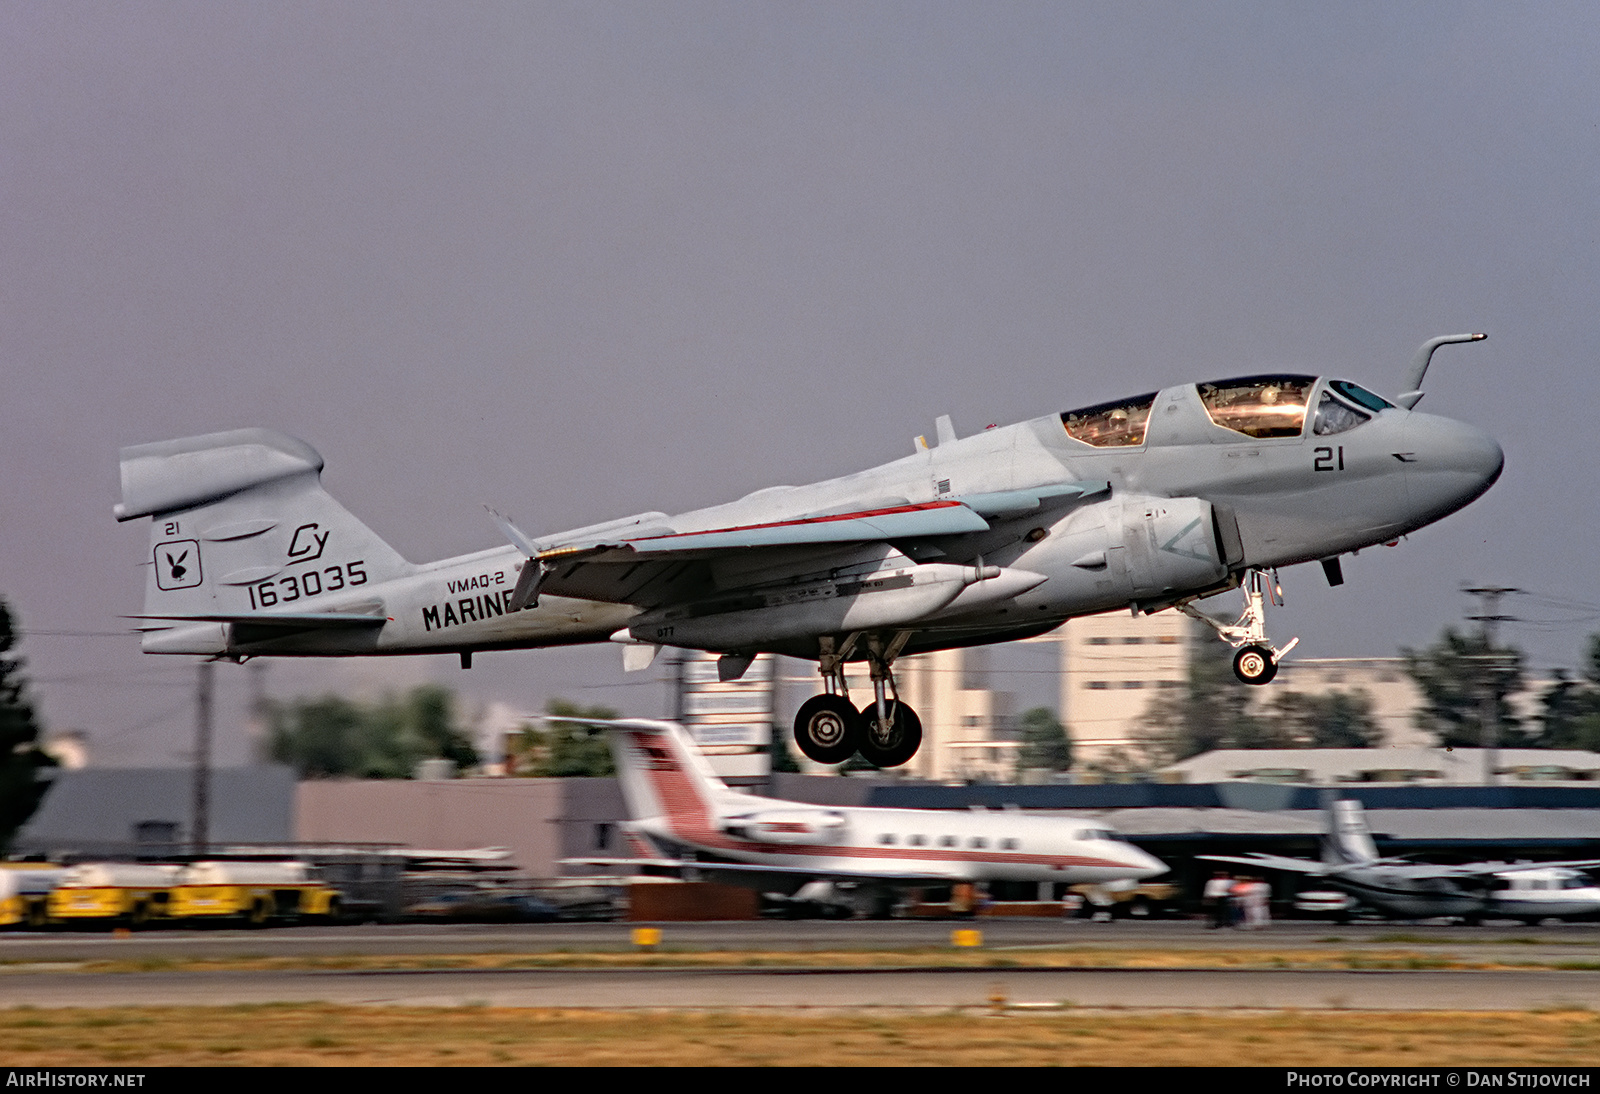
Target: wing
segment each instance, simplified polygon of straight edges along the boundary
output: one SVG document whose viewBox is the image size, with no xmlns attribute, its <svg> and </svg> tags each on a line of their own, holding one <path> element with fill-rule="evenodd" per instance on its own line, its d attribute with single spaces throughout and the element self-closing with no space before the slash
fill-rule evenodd
<svg viewBox="0 0 1600 1094">
<path fill-rule="evenodd" d="M 1325 864 L 1311 860 L 1292 858 L 1260 853 L 1238 856 L 1216 855 L 1195 856 L 1201 860 L 1249 866 L 1254 868 L 1299 873 L 1311 876 L 1325 876 L 1333 872 Z"/>
<path fill-rule="evenodd" d="M 693 596 L 696 590 L 740 586 L 845 564 L 865 545 L 892 543 L 909 548 L 992 531 L 996 524 L 1047 508 L 1068 504 L 1109 492 L 1107 481 L 1058 483 L 1025 490 L 957 496 L 917 504 L 896 496 L 772 520 L 694 528 L 692 515 L 676 522 L 660 513 L 649 513 L 544 539 L 530 539 L 499 514 L 493 514 L 510 541 L 532 560 L 532 568 L 525 565 L 514 602 L 520 606 L 542 592 L 587 599 L 652 607 Z"/>
<path fill-rule="evenodd" d="M 1555 869 L 1587 870 L 1600 866 L 1600 859 L 1520 863 L 1507 865 L 1487 863 L 1481 863 L 1451 868 L 1443 868 L 1453 875 L 1479 877 L 1485 879 L 1505 874 Z"/>
</svg>

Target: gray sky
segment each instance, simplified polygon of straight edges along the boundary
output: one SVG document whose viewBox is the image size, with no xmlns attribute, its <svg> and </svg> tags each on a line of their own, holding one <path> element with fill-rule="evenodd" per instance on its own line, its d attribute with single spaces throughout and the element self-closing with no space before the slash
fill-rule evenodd
<svg viewBox="0 0 1600 1094">
<path fill-rule="evenodd" d="M 495 546 L 488 502 L 540 533 L 646 509 L 683 510 L 777 483 L 809 481 L 899 457 L 946 412 L 963 432 L 1169 384 L 1279 367 L 1342 374 L 1392 395 L 1416 345 L 1432 334 L 1486 329 L 1490 342 L 1440 351 L 1422 408 L 1487 425 L 1507 450 L 1506 474 L 1486 498 L 1401 546 L 1346 560 L 1347 585 L 1329 591 L 1313 566 L 1285 572 L 1289 603 L 1270 623 L 1309 656 L 1382 655 L 1427 642 L 1466 610 L 1462 581 L 1497 582 L 1598 606 L 1595 328 L 1600 316 L 1600 9 L 1582 4 L 830 3 L 26 3 L 0 2 L 0 587 L 28 630 L 22 646 L 48 723 L 88 729 L 104 763 L 175 763 L 191 732 L 191 661 L 142 657 L 119 617 L 139 610 L 145 530 L 113 522 L 120 445 L 260 424 L 307 439 L 327 458 L 326 486 L 412 560 Z M 658 688 L 624 679 L 616 649 L 483 654 L 469 674 L 440 659 L 272 665 L 277 695 L 442 680 L 470 698 L 539 706 L 552 694 L 658 712 Z M 1551 622 L 1506 629 L 1542 666 L 1574 663 L 1600 616 L 1525 602 L 1509 608 Z M 243 731 L 229 722 L 218 755 L 242 757 Z M 225 702 L 237 704 L 244 671 L 222 667 Z M 1038 688 L 1035 674 L 995 685 Z"/>
</svg>

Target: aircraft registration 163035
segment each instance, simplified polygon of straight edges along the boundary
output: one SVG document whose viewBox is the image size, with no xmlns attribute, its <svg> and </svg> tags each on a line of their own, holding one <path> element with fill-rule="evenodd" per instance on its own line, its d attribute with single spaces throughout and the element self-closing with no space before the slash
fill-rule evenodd
<svg viewBox="0 0 1600 1094">
<path fill-rule="evenodd" d="M 943 417 L 933 446 L 918 438 L 909 457 L 820 484 L 766 488 L 734 502 L 674 515 L 653 511 L 570 531 L 532 536 L 495 513 L 510 546 L 420 565 L 406 561 L 321 489 L 322 458 L 304 441 L 257 428 L 123 448 L 118 520 L 151 519 L 142 629 L 145 652 L 233 658 L 458 652 L 465 667 L 475 651 L 606 641 L 622 643 L 626 668 L 646 668 L 662 645 L 718 652 L 722 678 L 738 678 L 761 651 L 817 661 L 825 689 L 796 714 L 795 741 L 810 759 L 838 764 L 856 753 L 880 767 L 904 764 L 920 747 L 921 721 L 896 692 L 892 665 L 904 654 L 1019 639 L 1046 632 L 1069 618 L 1119 609 L 1183 611 L 1207 623 L 1236 648 L 1234 671 L 1245 683 L 1266 684 L 1295 640 L 1276 647 L 1266 636 L 1265 609 L 1276 567 L 1319 561 L 1330 584 L 1342 583 L 1340 555 L 1399 538 L 1468 504 L 1496 481 L 1504 459 L 1498 443 L 1475 426 L 1414 411 L 1433 350 L 1484 335 L 1450 335 L 1424 342 L 1393 400 L 1342 379 L 1283 373 L 1181 385 L 960 437 Z M 1246 598 L 1238 621 L 1218 620 L 1194 608 L 1195 600 L 1239 587 Z M 845 664 L 867 661 L 875 695 L 859 710 L 845 694 Z"/>
</svg>

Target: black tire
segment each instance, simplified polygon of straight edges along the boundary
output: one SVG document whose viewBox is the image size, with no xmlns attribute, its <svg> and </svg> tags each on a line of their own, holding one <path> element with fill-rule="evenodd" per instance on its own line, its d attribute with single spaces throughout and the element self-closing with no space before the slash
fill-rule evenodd
<svg viewBox="0 0 1600 1094">
<path fill-rule="evenodd" d="M 920 719 L 912 708 L 902 702 L 891 700 L 886 703 L 889 725 L 887 733 L 879 731 L 876 703 L 868 704 L 860 716 L 862 726 L 858 750 L 865 761 L 879 768 L 890 768 L 902 765 L 915 756 L 923 739 Z"/>
<path fill-rule="evenodd" d="M 1233 670 L 1237 678 L 1244 683 L 1254 685 L 1266 685 L 1276 676 L 1277 665 L 1269 649 L 1259 645 L 1252 644 L 1244 647 L 1237 652 L 1233 661 Z"/>
<path fill-rule="evenodd" d="M 795 715 L 794 738 L 801 752 L 812 761 L 823 764 L 839 764 L 849 759 L 857 749 L 861 735 L 861 717 L 847 699 L 836 695 L 820 695 L 806 701 Z"/>
</svg>

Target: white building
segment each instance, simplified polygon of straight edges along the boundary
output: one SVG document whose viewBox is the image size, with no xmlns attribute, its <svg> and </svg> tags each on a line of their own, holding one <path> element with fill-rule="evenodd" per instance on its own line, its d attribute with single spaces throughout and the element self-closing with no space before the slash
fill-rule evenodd
<svg viewBox="0 0 1600 1094">
<path fill-rule="evenodd" d="M 949 650 L 903 658 L 896 663 L 896 681 L 901 696 L 920 716 L 923 727 L 923 747 L 906 767 L 909 773 L 929 780 L 1009 779 L 1015 769 L 1017 741 L 1007 733 L 1011 712 L 1010 694 L 989 689 L 984 678 L 988 651 L 982 648 Z"/>
<path fill-rule="evenodd" d="M 1185 687 L 1194 643 L 1212 640 L 1208 629 L 1176 611 L 1164 611 L 1146 617 L 1114 612 L 1072 620 L 1057 630 L 1034 641 L 1057 641 L 1060 652 L 1060 713 L 1074 744 L 1075 763 L 1091 762 L 1113 750 L 1135 744 L 1139 730 L 1147 725 L 1150 704 L 1161 693 Z M 1416 728 L 1412 717 L 1423 701 L 1420 689 L 1406 672 L 1403 658 L 1291 658 L 1285 660 L 1272 684 L 1251 691 L 1254 699 L 1262 705 L 1284 690 L 1319 696 L 1337 692 L 1366 693 L 1385 748 L 1416 748 L 1431 745 L 1431 736 Z"/>
<path fill-rule="evenodd" d="M 1186 759 L 1156 773 L 1161 782 L 1206 783 L 1237 781 L 1330 785 L 1385 783 L 1417 783 L 1427 785 L 1483 785 L 1486 759 L 1482 748 L 1382 748 L 1360 749 L 1220 749 Z M 1495 755 L 1495 782 L 1504 785 L 1528 784 L 1593 786 L 1600 778 L 1600 754 L 1584 750 L 1498 749 Z"/>
<path fill-rule="evenodd" d="M 1434 742 L 1433 736 L 1414 726 L 1414 715 L 1423 703 L 1422 691 L 1406 671 L 1404 658 L 1353 658 L 1297 659 L 1291 657 L 1282 664 L 1273 683 L 1261 689 L 1261 700 L 1269 699 L 1275 688 L 1306 694 L 1323 695 L 1337 692 L 1364 693 L 1370 700 L 1373 719 L 1382 732 L 1380 743 L 1383 748 L 1429 748 Z"/>
<path fill-rule="evenodd" d="M 1162 692 L 1182 688 L 1187 680 L 1190 650 L 1199 625 L 1174 610 L 1136 617 L 1122 611 L 1074 619 L 1037 641 L 1057 641 L 1060 649 L 1060 716 L 1072 739 L 1075 764 L 1089 763 L 1113 749 L 1130 746 L 1146 720 L 1150 702 Z"/>
</svg>

